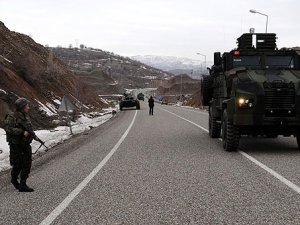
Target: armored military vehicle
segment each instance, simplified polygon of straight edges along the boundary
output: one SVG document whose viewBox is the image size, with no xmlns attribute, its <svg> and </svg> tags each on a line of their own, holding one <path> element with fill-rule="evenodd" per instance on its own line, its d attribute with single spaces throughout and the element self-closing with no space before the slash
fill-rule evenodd
<svg viewBox="0 0 300 225">
<path fill-rule="evenodd" d="M 209 134 L 211 138 L 217 138 L 222 137 L 223 142 L 223 146 L 226 151 L 237 151 L 241 135 L 247 135 L 271 137 L 275 138 L 279 135 L 288 136 L 294 136 L 297 138 L 298 148 L 300 148 L 300 57 L 298 53 L 291 49 L 284 49 L 278 50 L 276 44 L 276 34 L 272 33 L 246 33 L 237 39 L 238 48 L 222 54 L 218 52 L 214 53 L 214 65 L 209 70 L 209 75 L 202 77 L 201 88 L 202 102 L 204 106 L 209 106 Z"/>
<path fill-rule="evenodd" d="M 127 94 L 123 96 L 119 104 L 120 111 L 121 110 L 123 110 L 123 108 L 134 107 L 136 107 L 137 110 L 140 110 L 140 103 L 138 99 L 129 94 Z"/>
<path fill-rule="evenodd" d="M 143 93 L 139 93 L 137 96 L 137 99 L 140 100 L 144 101 L 144 94 Z"/>
</svg>

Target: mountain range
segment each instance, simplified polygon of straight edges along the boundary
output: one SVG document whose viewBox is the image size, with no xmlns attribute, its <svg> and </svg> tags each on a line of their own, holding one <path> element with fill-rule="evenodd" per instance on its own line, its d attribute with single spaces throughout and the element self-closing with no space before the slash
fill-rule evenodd
<svg viewBox="0 0 300 225">
<path fill-rule="evenodd" d="M 138 56 L 134 56 L 130 57 L 130 58 L 143 63 L 150 66 L 175 74 L 175 75 L 186 74 L 190 76 L 195 79 L 200 78 L 201 74 L 205 74 L 206 73 L 205 64 L 204 60 L 199 60 L 182 57 L 166 56 L 144 55 L 136 55 Z M 207 66 L 211 64 L 211 62 L 207 62 L 206 65 Z"/>
</svg>

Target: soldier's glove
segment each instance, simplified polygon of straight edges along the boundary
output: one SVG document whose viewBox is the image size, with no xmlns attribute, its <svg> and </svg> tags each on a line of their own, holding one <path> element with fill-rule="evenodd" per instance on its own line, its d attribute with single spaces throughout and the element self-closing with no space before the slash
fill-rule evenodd
<svg viewBox="0 0 300 225">
<path fill-rule="evenodd" d="M 35 135 L 33 139 L 36 141 L 40 141 L 40 139 L 36 136 Z"/>
</svg>

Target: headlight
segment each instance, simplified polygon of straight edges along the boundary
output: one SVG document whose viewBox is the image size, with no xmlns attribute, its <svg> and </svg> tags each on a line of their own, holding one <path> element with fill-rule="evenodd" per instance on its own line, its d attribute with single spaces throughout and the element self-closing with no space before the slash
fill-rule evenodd
<svg viewBox="0 0 300 225">
<path fill-rule="evenodd" d="M 253 99 L 249 99 L 241 97 L 239 97 L 237 102 L 239 107 L 242 108 L 253 108 L 254 104 L 254 103 Z"/>
</svg>

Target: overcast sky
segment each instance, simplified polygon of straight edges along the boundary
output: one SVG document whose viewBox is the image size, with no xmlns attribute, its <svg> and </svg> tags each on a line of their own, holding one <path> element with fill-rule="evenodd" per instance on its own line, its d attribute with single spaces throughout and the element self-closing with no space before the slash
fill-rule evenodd
<svg viewBox="0 0 300 225">
<path fill-rule="evenodd" d="M 249 9 L 254 9 L 269 15 L 269 32 L 276 32 L 278 36 L 278 47 L 284 47 L 300 46 L 300 0 L 294 0 L 169 0 L 47 0 L 0 0 L 0 19 L 9 29 L 30 35 L 38 43 L 54 46 L 60 45 L 64 46 L 80 44 L 114 52 L 118 54 L 127 56 L 138 55 L 163 55 L 196 58 L 202 58 L 194 53 L 199 52 L 207 55 L 208 60 L 212 60 L 214 51 L 228 51 L 236 46 L 236 38 L 253 27 L 259 32 L 264 32 L 266 18 L 260 15 L 249 13 Z"/>
</svg>

